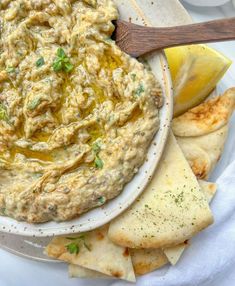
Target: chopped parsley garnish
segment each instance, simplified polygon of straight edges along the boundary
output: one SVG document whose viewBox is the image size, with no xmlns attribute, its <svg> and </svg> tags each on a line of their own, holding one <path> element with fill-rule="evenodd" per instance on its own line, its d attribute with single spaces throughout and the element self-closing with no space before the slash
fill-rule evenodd
<svg viewBox="0 0 235 286">
<path fill-rule="evenodd" d="M 102 160 L 99 156 L 99 153 L 101 150 L 100 144 L 97 142 L 93 144 L 92 149 L 95 155 L 95 162 L 94 160 L 95 166 L 96 168 L 101 169 L 103 168 L 104 164 Z"/>
<path fill-rule="evenodd" d="M 36 66 L 39 67 L 43 66 L 45 63 L 44 59 L 45 58 L 41 57 L 36 61 Z"/>
<path fill-rule="evenodd" d="M 104 204 L 105 200 L 103 196 L 102 196 L 98 198 L 98 201 L 102 204 Z"/>
<path fill-rule="evenodd" d="M 141 95 L 145 90 L 143 84 L 141 83 L 137 89 L 135 93 L 137 97 L 138 96 L 139 97 L 140 95 L 141 97 Z"/>
<path fill-rule="evenodd" d="M 93 144 L 92 149 L 96 155 L 101 151 L 101 147 L 99 143 L 97 142 Z"/>
<path fill-rule="evenodd" d="M 80 250 L 79 245 L 77 243 L 73 242 L 71 243 L 67 245 L 66 244 L 67 251 L 71 254 L 78 254 Z"/>
<path fill-rule="evenodd" d="M 96 155 L 95 160 L 95 167 L 99 169 L 102 169 L 104 165 L 102 160 L 100 159 L 98 155 Z"/>
<path fill-rule="evenodd" d="M 13 67 L 7 67 L 6 69 L 7 73 L 14 73 L 15 72 L 15 68 Z"/>
<path fill-rule="evenodd" d="M 66 239 L 74 241 L 72 242 L 67 245 L 66 246 L 67 251 L 71 254 L 78 254 L 80 252 L 80 248 L 82 244 L 87 250 L 91 251 L 91 250 L 90 246 L 86 243 L 85 239 L 85 235 L 82 235 L 78 237 L 66 237 Z"/>
<path fill-rule="evenodd" d="M 56 72 L 64 71 L 64 72 L 68 73 L 72 71 L 74 67 L 70 60 L 63 49 L 62 48 L 58 48 L 57 51 L 57 56 L 54 61 L 52 67 L 53 65 L 53 70 Z"/>
<path fill-rule="evenodd" d="M 132 73 L 134 74 L 131 74 L 131 77 L 134 82 L 136 79 L 136 74 Z"/>
<path fill-rule="evenodd" d="M 41 98 L 39 97 L 34 98 L 28 105 L 27 108 L 30 110 L 34 110 L 41 102 Z"/>
<path fill-rule="evenodd" d="M 8 121 L 9 119 L 7 112 L 7 110 L 5 106 L 1 103 L 0 104 L 0 120 Z"/>
</svg>

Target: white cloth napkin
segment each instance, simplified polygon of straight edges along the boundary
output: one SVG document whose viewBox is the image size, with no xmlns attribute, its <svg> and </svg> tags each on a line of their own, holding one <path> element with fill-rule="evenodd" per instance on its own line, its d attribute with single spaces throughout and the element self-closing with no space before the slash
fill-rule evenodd
<svg viewBox="0 0 235 286">
<path fill-rule="evenodd" d="M 211 282 L 215 281 L 232 266 L 235 265 L 235 114 L 231 122 L 231 126 L 229 135 L 229 139 L 225 147 L 225 151 L 221 161 L 210 178 L 218 184 L 218 191 L 211 205 L 215 220 L 214 224 L 202 232 L 191 240 L 191 245 L 185 252 L 179 263 L 175 267 L 168 266 L 137 279 L 137 286 L 198 286 L 211 284 Z M 115 286 L 131 285 L 130 283 L 120 282 L 115 282 L 108 285 Z"/>
<path fill-rule="evenodd" d="M 182 0 L 192 5 L 197 6 L 211 7 L 224 5 L 226 3 L 230 1 L 231 0 Z"/>
</svg>

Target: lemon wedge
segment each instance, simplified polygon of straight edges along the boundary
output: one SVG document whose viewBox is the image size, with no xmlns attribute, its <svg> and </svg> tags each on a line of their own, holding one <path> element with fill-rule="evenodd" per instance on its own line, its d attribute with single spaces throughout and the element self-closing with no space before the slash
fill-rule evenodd
<svg viewBox="0 0 235 286">
<path fill-rule="evenodd" d="M 189 109 L 197 105 L 203 101 L 215 87 L 218 82 L 222 77 L 233 62 L 215 50 L 205 45 L 191 45 L 189 46 L 184 46 L 166 49 L 165 51 L 170 69 L 174 88 L 174 116 L 177 116 L 183 113 Z"/>
</svg>

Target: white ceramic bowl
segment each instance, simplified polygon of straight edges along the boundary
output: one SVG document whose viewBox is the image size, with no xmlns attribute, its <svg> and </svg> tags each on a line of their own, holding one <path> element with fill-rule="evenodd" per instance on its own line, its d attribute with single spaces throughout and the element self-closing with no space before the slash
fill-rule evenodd
<svg viewBox="0 0 235 286">
<path fill-rule="evenodd" d="M 172 87 L 170 75 L 166 59 L 163 51 L 147 57 L 147 59 L 156 77 L 162 85 L 164 98 L 164 104 L 160 112 L 160 128 L 153 141 L 149 149 L 147 156 L 148 159 L 140 169 L 131 182 L 127 184 L 120 195 L 106 204 L 102 207 L 94 209 L 77 218 L 70 221 L 58 223 L 54 222 L 51 222 L 39 224 L 31 224 L 23 222 L 19 222 L 13 219 L 6 217 L 1 217 L 0 222 L 0 231 L 21 235 L 42 237 L 56 235 L 61 235 L 65 234 L 89 231 L 107 223 L 117 216 L 132 204 L 135 200 L 145 188 L 154 172 L 157 165 L 161 157 L 167 138 L 172 116 L 173 102 Z M 136 2 L 132 0 L 125 1 L 125 4 L 117 0 L 117 4 L 121 14 L 121 18 L 127 20 L 131 17 L 137 23 L 142 24 L 143 19 L 143 15 Z M 145 23 L 149 20 L 145 19 Z"/>
</svg>

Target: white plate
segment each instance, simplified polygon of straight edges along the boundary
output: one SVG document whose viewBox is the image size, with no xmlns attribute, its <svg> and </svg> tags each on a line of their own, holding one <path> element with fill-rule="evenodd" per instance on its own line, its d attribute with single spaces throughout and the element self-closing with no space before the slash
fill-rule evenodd
<svg viewBox="0 0 235 286">
<path fill-rule="evenodd" d="M 39 224 L 31 224 L 23 222 L 17 222 L 16 220 L 6 217 L 1 217 L 0 226 L 0 231 L 21 235 L 41 237 L 89 231 L 107 223 L 117 216 L 131 205 L 145 188 L 151 178 L 160 159 L 166 142 L 172 116 L 173 100 L 171 79 L 166 59 L 163 52 L 161 52 L 150 55 L 147 59 L 157 79 L 158 79 L 162 86 L 164 98 L 164 104 L 160 112 L 160 128 L 151 145 L 147 154 L 148 159 L 143 165 L 130 183 L 127 184 L 120 195 L 106 204 L 102 207 L 94 209 L 77 218 L 70 221 L 57 223 L 55 222 L 51 222 Z M 116 0 L 120 13 L 122 19 L 127 20 L 132 19 L 132 21 L 141 24 L 146 23 L 150 24 L 149 19 L 144 14 L 142 10 L 143 2 L 130 0 L 124 2 Z"/>
</svg>

